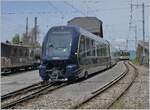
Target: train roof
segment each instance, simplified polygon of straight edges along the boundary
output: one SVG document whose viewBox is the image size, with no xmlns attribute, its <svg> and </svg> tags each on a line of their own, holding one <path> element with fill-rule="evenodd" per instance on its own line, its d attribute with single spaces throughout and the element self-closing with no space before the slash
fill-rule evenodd
<svg viewBox="0 0 150 110">
<path fill-rule="evenodd" d="M 102 23 L 102 21 L 96 17 L 76 17 L 68 21 L 68 23 L 73 21 L 77 19 L 83 19 L 90 20 L 94 20 L 94 21 Z"/>
<path fill-rule="evenodd" d="M 88 31 L 78 26 L 74 25 L 66 25 L 62 26 L 55 26 L 50 29 L 65 27 L 63 28 L 67 27 L 65 28 L 69 27 L 67 28 L 72 28 L 72 29 L 77 31 L 79 33 L 83 35 L 85 35 L 85 36 L 97 41 L 102 43 L 110 45 L 108 44 L 110 43 L 106 40 L 105 40 L 102 38 L 96 35 L 95 35 Z"/>
</svg>

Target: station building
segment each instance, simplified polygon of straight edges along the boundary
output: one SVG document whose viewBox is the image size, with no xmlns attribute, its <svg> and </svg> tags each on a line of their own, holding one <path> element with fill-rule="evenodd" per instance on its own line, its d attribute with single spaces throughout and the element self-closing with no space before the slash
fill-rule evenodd
<svg viewBox="0 0 150 110">
<path fill-rule="evenodd" d="M 74 25 L 79 26 L 90 32 L 103 38 L 103 27 L 102 26 L 103 22 L 96 17 L 76 17 L 74 18 L 69 21 L 68 20 L 68 25 Z"/>
</svg>

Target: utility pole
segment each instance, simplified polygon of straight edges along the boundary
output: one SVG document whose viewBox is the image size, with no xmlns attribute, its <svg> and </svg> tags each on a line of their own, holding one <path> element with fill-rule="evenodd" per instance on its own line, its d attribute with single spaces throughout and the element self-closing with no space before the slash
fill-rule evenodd
<svg viewBox="0 0 150 110">
<path fill-rule="evenodd" d="M 32 43 L 36 44 L 37 38 L 37 17 L 35 17 L 34 24 L 34 33 L 35 31 L 34 35 L 35 33 L 34 38 L 34 42 Z"/>
<path fill-rule="evenodd" d="M 35 54 L 37 41 L 37 17 L 35 17 L 34 20 L 34 30 L 33 43 L 33 49 L 32 47 L 33 51 L 32 49 L 33 53 L 33 57 L 35 61 Z"/>
<path fill-rule="evenodd" d="M 143 43 L 145 43 L 145 19 L 144 15 L 145 17 L 144 12 L 144 2 L 142 5 L 142 10 L 143 22 Z M 145 57 L 145 52 L 143 47 L 143 51 L 142 62 L 143 65 Z"/>
<path fill-rule="evenodd" d="M 29 41 L 28 34 L 28 16 L 26 17 L 25 30 L 25 35 L 23 37 L 23 44 L 27 45 Z"/>
<path fill-rule="evenodd" d="M 128 50 L 128 39 L 126 39 L 126 50 Z"/>
<path fill-rule="evenodd" d="M 26 38 L 28 38 L 28 15 L 26 18 Z"/>
<path fill-rule="evenodd" d="M 140 5 L 142 8 L 142 23 L 143 33 L 142 31 L 143 35 L 143 42 L 145 42 L 145 13 L 144 9 L 145 11 L 144 7 L 145 7 L 144 3 L 140 4 L 131 4 L 131 8 L 133 6 L 139 7 Z"/>
<path fill-rule="evenodd" d="M 137 25 L 135 25 L 135 50 L 137 47 Z"/>
<path fill-rule="evenodd" d="M 126 40 L 126 50 L 128 50 L 129 37 L 132 35 L 130 35 L 131 33 L 132 21 L 133 8 L 132 4 L 132 0 L 131 0 L 130 9 L 130 13 L 129 26 L 129 35 L 127 39 Z"/>
<path fill-rule="evenodd" d="M 142 5 L 142 10 L 143 22 L 143 42 L 145 42 L 145 16 L 144 12 L 145 14 L 144 7 L 144 2 Z"/>
<path fill-rule="evenodd" d="M 138 7 L 141 6 L 142 8 L 142 24 L 143 32 L 142 30 L 143 39 L 143 43 L 145 43 L 145 7 L 144 3 L 140 4 L 132 4 L 130 5 Z M 144 62 L 145 56 L 145 52 L 143 48 L 142 57 L 142 64 Z M 137 33 L 136 31 L 135 33 Z"/>
</svg>

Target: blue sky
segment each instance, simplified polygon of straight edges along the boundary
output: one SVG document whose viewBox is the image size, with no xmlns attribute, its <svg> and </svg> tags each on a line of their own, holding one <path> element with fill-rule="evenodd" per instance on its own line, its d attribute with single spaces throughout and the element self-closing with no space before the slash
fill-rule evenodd
<svg viewBox="0 0 150 110">
<path fill-rule="evenodd" d="M 43 39 L 43 38 L 50 27 L 57 25 L 66 25 L 68 20 L 69 20 L 75 17 L 84 16 L 95 16 L 103 21 L 104 34 L 104 38 L 117 46 L 121 48 L 125 48 L 125 41 L 126 39 L 133 40 L 134 38 L 134 29 L 132 29 L 130 35 L 129 33 L 129 29 L 130 7 L 130 2 L 131 0 L 69 0 L 62 0 L 36 1 L 5 1 L 3 0 L 1 3 L 2 32 L 1 37 L 1 41 L 4 42 L 7 40 L 11 40 L 12 36 L 16 33 L 22 34 L 25 30 L 25 26 L 26 18 L 28 15 L 29 23 L 29 29 L 31 29 L 34 25 L 34 17 L 38 17 L 38 23 L 40 30 L 40 34 L 38 38 L 41 43 Z M 142 15 L 141 13 L 142 11 L 140 7 L 138 8 L 134 7 L 133 10 L 133 20 L 136 21 L 138 32 L 138 40 L 142 40 Z M 145 7 L 146 36 L 147 41 L 148 39 L 149 34 L 148 29 L 148 11 L 149 7 Z M 132 0 L 135 3 L 139 3 L 139 4 L 143 2 L 147 5 L 149 5 L 147 0 Z M 129 45 L 130 50 L 135 48 L 134 42 L 130 40 Z"/>
</svg>

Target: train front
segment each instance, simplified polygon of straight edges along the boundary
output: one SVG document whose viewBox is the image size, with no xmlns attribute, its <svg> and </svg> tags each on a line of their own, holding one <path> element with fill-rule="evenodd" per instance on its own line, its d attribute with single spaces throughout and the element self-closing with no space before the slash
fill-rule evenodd
<svg viewBox="0 0 150 110">
<path fill-rule="evenodd" d="M 77 49 L 77 45 L 73 45 L 73 41 L 76 41 L 73 37 L 74 34 L 73 29 L 66 26 L 57 26 L 59 27 L 55 27 L 51 28 L 45 37 L 42 46 L 42 62 L 39 68 L 39 74 L 43 81 L 66 81 L 69 79 L 74 79 L 75 77 L 75 72 L 77 69 L 76 57 L 74 53 L 75 53 Z"/>
</svg>

